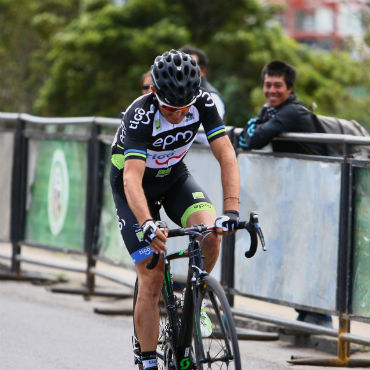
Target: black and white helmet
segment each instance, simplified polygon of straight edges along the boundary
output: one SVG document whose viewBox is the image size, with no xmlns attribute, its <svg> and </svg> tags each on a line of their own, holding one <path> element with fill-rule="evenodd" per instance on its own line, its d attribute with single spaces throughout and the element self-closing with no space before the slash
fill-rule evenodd
<svg viewBox="0 0 370 370">
<path fill-rule="evenodd" d="M 157 56 L 151 68 L 151 77 L 159 99 L 170 106 L 175 107 L 183 107 L 194 103 L 199 92 L 200 80 L 200 70 L 194 58 L 183 52 L 175 50 L 166 51 L 162 56 Z"/>
</svg>

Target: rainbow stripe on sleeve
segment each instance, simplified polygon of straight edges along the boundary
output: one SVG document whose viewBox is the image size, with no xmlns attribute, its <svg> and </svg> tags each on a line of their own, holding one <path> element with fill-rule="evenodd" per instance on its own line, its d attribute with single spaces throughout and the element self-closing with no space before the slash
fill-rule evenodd
<svg viewBox="0 0 370 370">
<path fill-rule="evenodd" d="M 208 141 L 215 136 L 226 132 L 226 126 L 225 128 L 224 124 L 213 129 L 206 133 Z"/>
<path fill-rule="evenodd" d="M 146 160 L 147 155 L 146 151 L 131 149 L 129 149 L 124 152 L 124 154 L 125 160 L 130 159 L 141 159 Z"/>
</svg>

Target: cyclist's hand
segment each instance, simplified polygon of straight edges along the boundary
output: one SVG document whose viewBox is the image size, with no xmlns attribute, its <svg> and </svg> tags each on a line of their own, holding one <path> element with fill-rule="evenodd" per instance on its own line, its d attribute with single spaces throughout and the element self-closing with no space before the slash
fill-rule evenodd
<svg viewBox="0 0 370 370">
<path fill-rule="evenodd" d="M 229 233 L 235 231 L 239 221 L 239 212 L 234 210 L 226 210 L 223 215 L 219 217 L 215 220 L 215 224 L 216 228 L 220 229 L 223 232 Z M 220 232 L 219 230 L 217 231 Z"/>
<path fill-rule="evenodd" d="M 142 226 L 143 234 L 143 238 L 146 243 L 148 243 L 155 253 L 161 253 L 167 250 L 166 244 L 167 238 L 167 228 L 163 232 L 152 219 L 149 219 L 144 222 Z"/>
</svg>

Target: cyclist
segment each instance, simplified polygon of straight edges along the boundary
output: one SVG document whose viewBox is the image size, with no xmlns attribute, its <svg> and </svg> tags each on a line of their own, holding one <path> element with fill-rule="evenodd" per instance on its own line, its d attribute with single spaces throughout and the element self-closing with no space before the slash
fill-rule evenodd
<svg viewBox="0 0 370 370">
<path fill-rule="evenodd" d="M 112 146 L 112 159 L 111 184 L 122 236 L 126 246 L 135 264 L 138 280 L 138 293 L 134 316 L 135 330 L 140 343 L 143 369 L 157 369 L 155 350 L 157 345 L 159 324 L 158 302 L 162 286 L 164 266 L 162 259 L 154 270 L 147 270 L 146 265 L 153 253 L 163 253 L 166 249 L 166 233 L 161 231 L 154 222 L 154 218 L 157 213 L 158 201 L 162 204 L 167 214 L 174 222 L 183 227 L 195 224 L 216 224 L 218 233 L 209 235 L 203 243 L 206 271 L 211 272 L 220 252 L 221 232 L 232 232 L 238 220 L 238 209 L 240 186 L 239 170 L 234 150 L 226 133 L 224 124 L 209 93 L 200 89 L 200 70 L 193 57 L 180 51 L 171 50 L 156 58 L 151 68 L 152 83 L 152 93 L 138 97 L 124 112 Z M 224 195 L 224 214 L 216 219 L 215 209 L 205 192 L 197 183 L 189 172 L 183 160 L 194 139 L 200 124 L 204 127 L 211 149 L 221 168 L 221 177 Z"/>
</svg>

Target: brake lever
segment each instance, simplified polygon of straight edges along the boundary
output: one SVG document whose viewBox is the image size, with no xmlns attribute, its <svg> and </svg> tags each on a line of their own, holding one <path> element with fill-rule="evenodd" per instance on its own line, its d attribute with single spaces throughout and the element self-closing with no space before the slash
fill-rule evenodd
<svg viewBox="0 0 370 370">
<path fill-rule="evenodd" d="M 267 251 L 267 249 L 265 245 L 265 242 L 262 230 L 258 223 L 254 225 L 256 229 L 258 237 L 259 237 L 263 251 Z"/>
<path fill-rule="evenodd" d="M 267 250 L 263 234 L 262 230 L 259 224 L 259 220 L 258 215 L 257 213 L 251 212 L 250 215 L 250 223 L 252 224 L 256 231 L 259 239 L 260 240 L 263 251 L 267 251 Z"/>
</svg>

